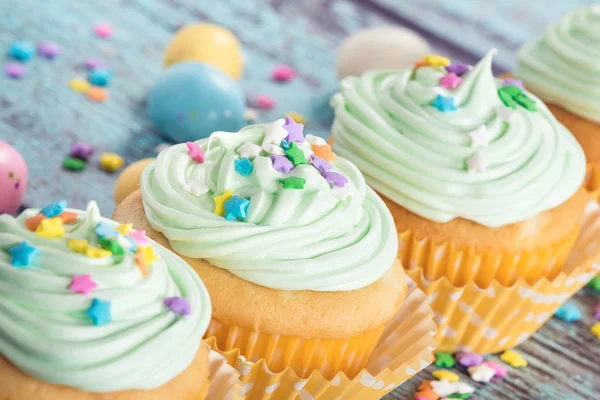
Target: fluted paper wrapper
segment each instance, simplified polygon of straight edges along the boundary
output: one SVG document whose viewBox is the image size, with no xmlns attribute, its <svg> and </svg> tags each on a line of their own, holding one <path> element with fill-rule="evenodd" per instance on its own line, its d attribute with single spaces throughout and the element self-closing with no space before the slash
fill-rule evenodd
<svg viewBox="0 0 600 400">
<path fill-rule="evenodd" d="M 210 349 L 208 353 L 209 363 L 209 381 L 206 387 L 204 395 L 199 399 L 216 400 L 240 400 L 245 399 L 242 390 L 243 386 L 239 379 L 240 375 L 238 371 L 229 364 L 224 356 L 215 350 Z M 200 400 L 198 399 L 189 399 L 192 400 Z M 203 345 L 207 345 L 205 342 Z"/>
<path fill-rule="evenodd" d="M 587 168 L 587 172 L 586 176 L 585 187 L 592 199 L 596 201 L 600 201 L 600 163 L 588 163 Z"/>
<path fill-rule="evenodd" d="M 242 390 L 248 400 L 272 399 L 277 400 L 289 400 L 298 398 L 302 400 L 315 399 L 329 400 L 350 397 L 363 400 L 378 399 L 383 396 L 433 362 L 433 351 L 435 347 L 434 336 L 436 329 L 431 308 L 427 305 L 425 295 L 417 288 L 413 282 L 409 282 L 409 293 L 401 309 L 391 322 L 386 326 L 380 340 L 369 358 L 366 368 L 361 371 L 351 380 L 342 372 L 337 373 L 332 379 L 327 379 L 317 370 L 313 371 L 306 380 L 296 374 L 292 368 L 287 368 L 282 372 L 274 373 L 269 370 L 265 358 L 254 362 L 250 362 L 241 357 L 238 349 L 221 352 L 241 374 L 240 379 L 243 385 Z M 216 350 L 216 342 L 214 337 L 204 340 Z"/>
<path fill-rule="evenodd" d="M 481 288 L 472 280 L 461 286 L 453 285 L 446 276 L 433 281 L 426 280 L 423 269 L 416 268 L 406 271 L 427 296 L 427 301 L 434 311 L 438 330 L 436 337 L 439 350 L 449 352 L 465 350 L 483 354 L 499 352 L 514 347 L 525 341 L 547 321 L 564 302 L 584 286 L 600 269 L 598 262 L 600 246 L 600 212 L 596 203 L 591 203 L 586 212 L 581 232 L 573 250 L 557 276 L 552 280 L 541 278 L 533 285 L 520 278 L 515 284 L 508 286 L 503 285 L 497 281 L 493 281 L 489 287 Z"/>
</svg>

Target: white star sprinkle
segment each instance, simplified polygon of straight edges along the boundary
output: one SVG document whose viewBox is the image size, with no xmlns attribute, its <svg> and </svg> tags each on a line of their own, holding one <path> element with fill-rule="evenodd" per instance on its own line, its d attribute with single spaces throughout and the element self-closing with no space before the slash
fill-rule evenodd
<svg viewBox="0 0 600 400">
<path fill-rule="evenodd" d="M 496 113 L 497 117 L 503 121 L 509 122 L 511 121 L 515 111 L 512 108 L 502 105 L 497 107 L 496 108 Z"/>
<path fill-rule="evenodd" d="M 323 138 L 316 136 L 308 134 L 305 137 L 306 142 L 307 142 L 311 145 L 324 145 L 328 143 L 323 139 Z"/>
<path fill-rule="evenodd" d="M 470 146 L 474 148 L 483 147 L 487 147 L 491 139 L 490 133 L 485 125 L 481 125 L 480 127 L 475 130 L 471 131 L 468 135 L 472 141 Z"/>
<path fill-rule="evenodd" d="M 241 157 L 242 158 L 247 158 L 251 160 L 255 158 L 260 154 L 262 150 L 261 146 L 259 146 L 250 142 L 246 142 L 238 148 L 237 152 Z"/>
<path fill-rule="evenodd" d="M 184 184 L 183 189 L 188 192 L 195 196 L 199 196 L 207 192 L 208 192 L 208 187 L 198 180 L 190 179 Z"/>
<path fill-rule="evenodd" d="M 483 173 L 486 171 L 488 163 L 487 161 L 480 152 L 477 152 L 467 159 L 468 171 L 469 174 L 476 172 L 479 173 Z"/>
<path fill-rule="evenodd" d="M 343 200 L 349 196 L 354 193 L 354 191 L 351 185 L 347 182 L 343 187 L 336 186 L 334 185 L 332 189 L 332 193 L 336 195 L 342 200 Z"/>
<path fill-rule="evenodd" d="M 279 155 L 285 155 L 285 152 L 281 147 L 274 144 L 268 143 L 266 143 L 262 145 L 262 149 L 268 153 L 270 154 Z"/>
<path fill-rule="evenodd" d="M 430 384 L 434 392 L 438 394 L 440 396 L 447 396 L 456 393 L 455 385 L 454 385 L 450 382 L 447 380 L 443 380 L 439 381 L 431 381 Z"/>
<path fill-rule="evenodd" d="M 257 109 L 251 108 L 246 108 L 244 112 L 244 118 L 245 120 L 250 122 L 255 121 L 260 117 L 259 111 Z"/>
<path fill-rule="evenodd" d="M 280 145 L 281 141 L 287 137 L 288 133 L 283 127 L 283 120 L 280 119 L 273 122 L 264 125 L 265 136 L 262 144 L 271 144 Z"/>
<path fill-rule="evenodd" d="M 301 143 L 297 143 L 299 147 L 303 152 L 306 160 L 308 161 L 310 158 L 310 156 L 314 154 L 313 150 L 311 145 L 305 141 L 306 142 Z"/>
<path fill-rule="evenodd" d="M 455 393 L 463 394 L 468 393 L 472 393 L 476 390 L 471 386 L 463 382 L 457 381 L 459 382 L 454 382 L 454 387 Z"/>
<path fill-rule="evenodd" d="M 490 382 L 492 378 L 496 374 L 494 370 L 485 364 L 481 364 L 481 365 L 470 367 L 469 366 L 468 371 L 472 379 L 477 382 Z"/>
</svg>

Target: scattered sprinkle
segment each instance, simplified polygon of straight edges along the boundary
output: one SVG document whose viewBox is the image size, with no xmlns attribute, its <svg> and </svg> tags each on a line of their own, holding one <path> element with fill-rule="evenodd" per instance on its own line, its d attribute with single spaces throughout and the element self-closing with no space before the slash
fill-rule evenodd
<svg viewBox="0 0 600 400">
<path fill-rule="evenodd" d="M 515 110 L 517 109 L 517 104 L 515 100 L 513 98 L 508 91 L 504 90 L 509 87 L 515 87 L 513 86 L 508 86 L 500 89 L 498 89 L 498 94 L 501 100 L 504 104 L 505 106 Z"/>
<path fill-rule="evenodd" d="M 76 222 L 78 219 L 78 214 L 74 212 L 64 211 L 62 213 L 57 216 L 61 218 L 63 222 L 63 223 L 68 224 Z"/>
<path fill-rule="evenodd" d="M 78 293 L 86 295 L 93 291 L 98 285 L 93 280 L 90 274 L 86 274 L 82 275 L 76 275 L 72 276 L 71 283 L 68 289 L 75 293 Z"/>
<path fill-rule="evenodd" d="M 454 367 L 456 365 L 456 361 L 452 354 L 443 352 L 437 352 L 436 350 L 435 355 L 436 359 L 435 361 L 435 365 L 439 367 L 450 368 Z"/>
<path fill-rule="evenodd" d="M 243 144 L 237 149 L 237 153 L 239 154 L 241 158 L 246 158 L 250 160 L 255 158 L 260 155 L 262 151 L 262 147 L 248 141 Z"/>
<path fill-rule="evenodd" d="M 67 246 L 72 250 L 77 253 L 84 254 L 86 254 L 89 245 L 87 240 L 85 239 L 74 239 L 72 238 L 67 240 Z"/>
<path fill-rule="evenodd" d="M 128 236 L 139 246 L 144 246 L 149 244 L 149 241 L 146 235 L 146 231 L 144 230 L 140 230 L 136 231 L 131 231 Z"/>
<path fill-rule="evenodd" d="M 471 386 L 463 382 L 454 382 L 454 386 L 456 393 L 461 394 L 468 394 L 473 393 L 475 389 Z"/>
<path fill-rule="evenodd" d="M 277 171 L 282 172 L 287 174 L 288 173 L 294 168 L 294 164 L 286 157 L 288 156 L 276 155 L 271 155 L 270 157 L 273 163 L 273 166 Z"/>
<path fill-rule="evenodd" d="M 90 85 L 88 81 L 83 78 L 79 77 L 78 77 L 71 79 L 69 82 L 69 87 L 74 91 L 78 93 L 82 93 L 85 94 L 89 91 L 91 86 Z"/>
<path fill-rule="evenodd" d="M 258 110 L 253 108 L 246 108 L 244 112 L 244 119 L 249 122 L 253 122 L 259 119 L 260 115 Z"/>
<path fill-rule="evenodd" d="M 596 338 L 600 340 L 600 322 L 596 322 L 590 329 L 591 331 L 596 337 Z"/>
<path fill-rule="evenodd" d="M 487 169 L 488 162 L 483 156 L 481 152 L 477 152 L 470 156 L 467 160 L 468 174 L 476 173 L 485 173 Z"/>
<path fill-rule="evenodd" d="M 279 146 L 274 144 L 268 143 L 263 143 L 262 148 L 264 151 L 272 155 L 285 155 L 285 150 Z"/>
<path fill-rule="evenodd" d="M 239 160 L 234 160 L 234 165 L 236 172 L 243 176 L 247 176 L 251 173 L 253 169 L 253 165 L 248 158 L 243 158 Z"/>
<path fill-rule="evenodd" d="M 231 190 L 227 189 L 223 194 L 219 196 L 215 196 L 213 199 L 215 202 L 215 208 L 214 212 L 216 215 L 225 216 L 225 212 L 224 203 L 229 200 L 233 197 Z"/>
<path fill-rule="evenodd" d="M 62 219 L 58 217 L 53 218 L 45 219 L 41 221 L 38 227 L 35 232 L 38 236 L 46 238 L 60 238 L 64 236 L 65 232 L 63 223 Z"/>
<path fill-rule="evenodd" d="M 111 239 L 107 238 L 99 238 L 99 242 L 102 248 L 111 252 L 111 254 L 117 256 L 124 255 L 125 251 L 116 238 Z"/>
<path fill-rule="evenodd" d="M 444 68 L 450 73 L 454 73 L 458 76 L 460 77 L 470 70 L 470 66 L 461 62 L 454 62 Z"/>
<path fill-rule="evenodd" d="M 291 118 L 296 122 L 300 124 L 305 124 L 306 122 L 306 117 L 303 115 L 299 113 L 294 111 L 291 111 L 287 113 L 286 116 Z"/>
<path fill-rule="evenodd" d="M 124 163 L 124 159 L 116 153 L 102 153 L 100 157 L 100 165 L 102 169 L 108 172 L 112 173 L 123 167 Z"/>
<path fill-rule="evenodd" d="M 188 141 L 186 144 L 190 157 L 199 163 L 204 163 L 205 158 L 205 154 L 204 152 L 197 143 Z"/>
<path fill-rule="evenodd" d="M 289 142 L 287 140 L 283 139 L 280 144 L 281 148 L 285 151 L 289 150 L 291 146 Z"/>
<path fill-rule="evenodd" d="M 24 241 L 18 245 L 11 247 L 8 251 L 12 258 L 11 265 L 17 267 L 25 267 L 30 266 L 33 261 L 37 255 L 38 251 L 36 247 L 30 246 L 28 242 Z"/>
<path fill-rule="evenodd" d="M 450 371 L 446 370 L 437 370 L 432 373 L 435 378 L 439 380 L 446 380 L 450 382 L 455 382 L 459 380 L 459 376 L 456 374 Z"/>
<path fill-rule="evenodd" d="M 474 148 L 487 147 L 491 139 L 491 133 L 483 123 L 480 127 L 468 133 L 468 135 L 471 139 L 471 147 Z"/>
<path fill-rule="evenodd" d="M 264 129 L 265 135 L 263 141 L 263 145 L 267 143 L 267 144 L 271 144 L 280 145 L 281 141 L 288 136 L 288 131 L 284 127 L 279 121 L 275 121 L 264 125 Z"/>
<path fill-rule="evenodd" d="M 184 185 L 183 184 L 183 189 L 189 193 L 195 196 L 199 196 L 208 192 L 209 188 L 202 182 L 198 180 L 192 179 L 188 179 Z"/>
<path fill-rule="evenodd" d="M 138 246 L 137 253 L 143 255 L 145 262 L 147 266 L 151 266 L 154 262 L 158 260 L 158 258 L 156 255 L 152 246 L 148 245 L 149 246 Z"/>
<path fill-rule="evenodd" d="M 115 237 L 119 234 L 118 233 L 112 226 L 103 221 L 101 221 L 95 226 L 94 231 L 94 232 L 98 237 L 103 238 L 108 238 Z"/>
<path fill-rule="evenodd" d="M 169 297 L 165 298 L 163 302 L 165 306 L 169 308 L 173 312 L 180 315 L 187 315 L 191 314 L 191 306 L 188 300 L 182 297 Z"/>
<path fill-rule="evenodd" d="M 8 63 L 7 63 L 4 69 L 7 76 L 14 79 L 19 79 L 24 76 L 26 70 L 24 65 L 20 63 L 16 62 L 10 62 Z"/>
<path fill-rule="evenodd" d="M 328 183 L 333 185 L 334 186 L 339 187 L 343 187 L 348 181 L 348 179 L 344 176 L 336 172 L 331 171 L 327 171 L 323 173 L 323 176 Z"/>
<path fill-rule="evenodd" d="M 285 154 L 290 160 L 293 164 L 295 166 L 302 164 L 307 164 L 306 159 L 304 153 L 298 146 L 295 142 L 291 142 L 290 145 L 289 149 L 285 150 Z"/>
<path fill-rule="evenodd" d="M 440 78 L 440 87 L 454 89 L 458 87 L 462 81 L 462 78 L 458 77 L 456 73 L 452 72 L 451 72 L 446 75 Z"/>
<path fill-rule="evenodd" d="M 102 87 L 106 86 L 109 84 L 113 74 L 111 70 L 106 69 L 102 68 L 97 68 L 90 71 L 88 78 L 89 81 L 92 85 Z"/>
<path fill-rule="evenodd" d="M 327 141 L 321 137 L 309 134 L 307 134 L 306 136 L 305 134 L 305 139 L 310 145 L 315 146 L 321 146 L 327 144 Z"/>
<path fill-rule="evenodd" d="M 25 225 L 28 230 L 31 231 L 35 231 L 41 222 L 43 220 L 47 218 L 42 214 L 36 214 L 35 216 L 27 218 L 25 221 Z"/>
<path fill-rule="evenodd" d="M 328 144 L 323 144 L 321 145 L 312 145 L 312 149 L 315 155 L 321 158 L 326 161 L 330 161 L 328 162 L 334 161 L 336 157 L 332 150 L 330 145 Z"/>
<path fill-rule="evenodd" d="M 282 184 L 284 189 L 304 189 L 304 185 L 306 184 L 306 179 L 298 177 L 287 177 L 278 181 Z"/>
<path fill-rule="evenodd" d="M 83 160 L 77 158 L 69 157 L 65 157 L 62 164 L 64 169 L 77 172 L 81 171 L 85 169 L 87 165 L 87 162 Z"/>
<path fill-rule="evenodd" d="M 497 377 L 504 378 L 507 373 L 507 369 L 508 368 L 503 365 L 492 360 L 488 360 L 490 361 L 485 361 L 483 364 L 494 370 L 496 378 Z"/>
<path fill-rule="evenodd" d="M 242 198 L 236 195 L 235 195 L 228 200 L 224 202 L 225 216 L 226 220 L 244 220 L 247 214 L 247 210 L 250 202 L 248 199 Z"/>
<path fill-rule="evenodd" d="M 468 367 L 468 372 L 473 380 L 477 382 L 490 382 L 495 375 L 495 370 L 484 364 Z"/>
<path fill-rule="evenodd" d="M 582 319 L 582 314 L 579 308 L 573 302 L 567 301 L 556 311 L 554 315 L 558 318 L 566 322 L 573 322 L 578 321 Z"/>
<path fill-rule="evenodd" d="M 118 226 L 115 229 L 119 234 L 123 236 L 127 236 L 130 232 L 133 226 L 133 224 L 131 223 L 126 223 Z"/>
<path fill-rule="evenodd" d="M 93 25 L 93 30 L 97 37 L 104 38 L 104 39 L 109 38 L 114 34 L 114 27 L 111 25 L 107 23 L 97 23 Z"/>
<path fill-rule="evenodd" d="M 537 111 L 537 109 L 535 101 L 528 97 L 525 93 L 522 93 L 516 97 L 515 100 L 521 106 L 529 111 Z"/>
<path fill-rule="evenodd" d="M 266 94 L 261 94 L 256 97 L 254 103 L 258 109 L 271 109 L 275 107 L 276 103 L 274 99 L 270 96 Z"/>
<path fill-rule="evenodd" d="M 455 358 L 460 365 L 464 367 L 471 367 L 483 364 L 484 359 L 482 355 L 476 353 L 466 352 L 461 352 L 456 354 L 455 353 Z"/>
<path fill-rule="evenodd" d="M 590 280 L 587 285 L 588 287 L 597 292 L 600 292 L 600 276 L 596 276 Z"/>
<path fill-rule="evenodd" d="M 90 57 L 85 60 L 84 65 L 86 69 L 90 70 L 98 68 L 103 67 L 107 64 L 104 60 L 94 57 Z"/>
<path fill-rule="evenodd" d="M 510 78 L 508 79 L 503 80 L 502 85 L 503 87 L 508 86 L 515 86 L 523 90 L 525 90 L 525 88 L 522 81 L 517 79 Z"/>
<path fill-rule="evenodd" d="M 500 357 L 501 360 L 515 368 L 524 367 L 528 365 L 527 361 L 526 360 L 522 355 L 517 352 L 513 350 L 506 350 Z"/>
<path fill-rule="evenodd" d="M 277 65 L 273 70 L 271 75 L 274 80 L 280 82 L 285 82 L 289 81 L 295 77 L 296 73 L 295 69 L 287 65 Z"/>
<path fill-rule="evenodd" d="M 90 307 L 87 311 L 87 315 L 91 318 L 95 326 L 100 326 L 112 322 L 111 309 L 111 301 L 104 301 L 97 298 L 94 298 Z"/>
<path fill-rule="evenodd" d="M 110 251 L 100 248 L 92 246 L 88 246 L 86 249 L 85 255 L 90 258 L 105 258 L 111 256 L 112 254 Z"/>
<path fill-rule="evenodd" d="M 28 61 L 32 58 L 35 52 L 35 48 L 31 42 L 18 40 L 11 43 L 9 49 L 9 56 L 13 58 L 23 62 Z"/>
<path fill-rule="evenodd" d="M 62 52 L 62 48 L 58 44 L 54 42 L 40 42 L 37 47 L 38 54 L 48 59 L 54 59 Z"/>
<path fill-rule="evenodd" d="M 81 142 L 77 142 L 71 146 L 69 156 L 80 159 L 86 161 L 91 157 L 95 149 L 89 144 Z"/>
<path fill-rule="evenodd" d="M 423 60 L 419 60 L 414 62 L 414 68 L 417 69 L 421 68 L 422 67 L 429 66 L 429 63 Z"/>
<path fill-rule="evenodd" d="M 446 380 L 441 380 L 439 381 L 431 381 L 430 384 L 434 392 L 438 394 L 440 396 L 447 396 L 456 393 L 455 386 L 454 384 Z"/>
<path fill-rule="evenodd" d="M 594 317 L 596 320 L 600 320 L 600 305 L 597 305 L 594 309 Z"/>
<path fill-rule="evenodd" d="M 322 158 L 318 156 L 313 154 L 310 159 L 311 160 L 311 164 L 319 170 L 322 174 L 332 169 L 333 168 L 332 164 L 331 164 Z"/>
<path fill-rule="evenodd" d="M 443 67 L 451 65 L 450 64 L 450 60 L 449 58 L 437 55 L 427 55 L 423 57 L 423 59 L 428 65 L 435 66 Z"/>
<path fill-rule="evenodd" d="M 141 251 L 141 247 L 136 247 L 136 261 L 138 268 L 140 272 L 143 276 L 147 276 L 148 274 L 148 269 L 147 264 L 145 259 L 145 255 L 143 251 Z"/>
<path fill-rule="evenodd" d="M 99 87 L 91 86 L 86 93 L 87 97 L 93 101 L 98 102 L 102 102 L 108 99 L 108 92 L 105 88 Z"/>
<path fill-rule="evenodd" d="M 45 217 L 50 218 L 56 217 L 64 211 L 68 204 L 66 200 L 63 200 L 56 202 L 48 205 L 41 209 L 39 213 L 44 215 Z"/>
<path fill-rule="evenodd" d="M 435 99 L 431 102 L 431 106 L 432 105 L 442 112 L 449 112 L 456 111 L 457 109 L 456 105 L 454 103 L 454 98 L 452 97 L 448 97 L 441 95 L 438 94 Z"/>
<path fill-rule="evenodd" d="M 283 127 L 288 133 L 288 136 L 286 137 L 286 141 L 291 144 L 292 142 L 299 143 L 303 143 L 305 140 L 303 133 L 304 125 L 300 123 L 297 123 L 294 119 L 290 117 L 286 117 Z"/>
</svg>

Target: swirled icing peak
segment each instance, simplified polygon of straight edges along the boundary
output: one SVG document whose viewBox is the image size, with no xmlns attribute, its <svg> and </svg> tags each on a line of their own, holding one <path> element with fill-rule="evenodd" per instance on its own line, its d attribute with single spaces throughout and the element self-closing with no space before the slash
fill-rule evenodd
<svg viewBox="0 0 600 400">
<path fill-rule="evenodd" d="M 193 270 L 176 255 L 146 238 L 142 232 L 131 231 L 131 224 L 120 225 L 101 217 L 97 205 L 91 201 L 86 211 L 66 210 L 66 202 L 57 202 L 40 210 L 25 210 L 17 219 L 0 214 L 0 354 L 24 372 L 42 381 L 74 387 L 89 392 L 109 392 L 138 389 L 153 389 L 166 383 L 185 370 L 194 358 L 210 320 L 211 306 L 207 291 Z"/>
<path fill-rule="evenodd" d="M 518 54 L 519 65 L 516 75 L 525 81 L 525 85 L 547 102 L 556 104 L 586 119 L 600 123 L 600 4 L 582 7 L 565 15 L 559 23 L 549 25 L 542 36 L 537 41 L 524 45 Z"/>
<path fill-rule="evenodd" d="M 381 277 L 393 265 L 397 249 L 392 218 L 381 199 L 367 187 L 361 174 L 353 164 L 335 154 L 323 139 L 304 134 L 302 125 L 289 118 L 262 125 L 250 126 L 236 133 L 216 132 L 208 138 L 192 143 L 176 145 L 161 152 L 156 161 L 145 169 L 140 183 L 147 217 L 153 228 L 163 233 L 175 251 L 188 257 L 205 259 L 215 266 L 226 269 L 238 277 L 260 285 L 276 289 L 330 291 L 352 290 L 369 285 Z M 195 158 L 191 152 L 205 154 L 202 162 Z"/>
<path fill-rule="evenodd" d="M 398 71 L 375 71 L 344 79 L 339 93 L 332 98 L 335 116 L 332 132 L 335 138 L 334 148 L 337 153 L 352 160 L 362 171 L 371 187 L 412 212 L 436 222 L 444 222 L 461 217 L 492 227 L 502 226 L 527 219 L 566 201 L 581 185 L 586 170 L 583 152 L 570 133 L 558 122 L 538 98 L 524 90 L 516 80 L 499 81 L 493 77 L 491 68 L 493 49 L 473 68 L 457 62 L 446 65 L 432 65 L 426 61 L 419 62 L 415 68 Z"/>
</svg>

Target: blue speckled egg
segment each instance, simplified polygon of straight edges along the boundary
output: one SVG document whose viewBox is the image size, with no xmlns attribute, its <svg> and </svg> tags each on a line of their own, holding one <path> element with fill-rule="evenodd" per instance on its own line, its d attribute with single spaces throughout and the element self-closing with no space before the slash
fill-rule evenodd
<svg viewBox="0 0 600 400">
<path fill-rule="evenodd" d="M 245 103 L 241 87 L 224 73 L 209 65 L 193 62 L 182 62 L 171 66 L 162 72 L 149 92 L 148 103 L 148 112 L 157 129 L 166 137 L 175 142 L 181 142 L 192 141 L 208 137 L 213 131 L 238 131 L 245 123 L 244 117 Z"/>
</svg>

